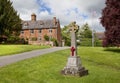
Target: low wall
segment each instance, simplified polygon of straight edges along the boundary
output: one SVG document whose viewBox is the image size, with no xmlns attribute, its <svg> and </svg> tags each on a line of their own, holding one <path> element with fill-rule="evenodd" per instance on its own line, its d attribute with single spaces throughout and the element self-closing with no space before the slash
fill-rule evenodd
<svg viewBox="0 0 120 83">
<path fill-rule="evenodd" d="M 53 42 L 51 41 L 46 41 L 42 42 L 38 41 L 28 41 L 28 44 L 37 45 L 48 45 L 53 46 Z"/>
</svg>

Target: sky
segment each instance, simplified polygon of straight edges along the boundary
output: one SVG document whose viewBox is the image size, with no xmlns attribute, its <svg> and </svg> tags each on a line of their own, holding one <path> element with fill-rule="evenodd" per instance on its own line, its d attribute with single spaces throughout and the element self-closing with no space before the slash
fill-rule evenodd
<svg viewBox="0 0 120 83">
<path fill-rule="evenodd" d="M 77 24 L 81 27 L 83 24 L 88 23 L 91 28 L 92 30 L 93 28 L 96 32 L 100 32 L 104 31 L 104 29 L 100 23 L 100 19 L 102 11 L 102 10 L 105 6 L 105 0 L 10 0 L 13 4 L 13 6 L 20 16 L 21 19 L 24 20 L 30 20 L 31 18 L 31 14 L 34 13 L 37 15 L 37 20 L 53 19 L 53 17 L 55 17 L 60 20 L 61 27 L 63 27 L 74 21 L 76 21 Z"/>
</svg>

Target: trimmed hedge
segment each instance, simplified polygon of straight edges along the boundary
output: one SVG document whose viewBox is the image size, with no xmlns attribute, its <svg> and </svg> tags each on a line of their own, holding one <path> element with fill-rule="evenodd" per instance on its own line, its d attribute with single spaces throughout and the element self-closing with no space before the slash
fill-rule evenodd
<svg viewBox="0 0 120 83">
<path fill-rule="evenodd" d="M 82 38 L 80 42 L 80 46 L 92 46 L 92 38 Z M 94 43 L 94 46 L 102 46 L 102 41 L 97 39 L 96 39 Z"/>
</svg>

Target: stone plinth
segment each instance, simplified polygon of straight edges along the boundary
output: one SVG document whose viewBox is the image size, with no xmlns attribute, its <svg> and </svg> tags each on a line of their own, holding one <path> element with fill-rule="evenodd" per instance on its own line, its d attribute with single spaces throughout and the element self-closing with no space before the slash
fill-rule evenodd
<svg viewBox="0 0 120 83">
<path fill-rule="evenodd" d="M 81 64 L 80 57 L 78 56 L 70 56 L 68 59 L 66 66 L 67 67 L 63 67 L 65 68 L 61 71 L 62 74 L 67 75 L 74 75 L 83 76 L 88 74 L 88 69 L 87 71 L 84 67 L 83 68 Z"/>
<path fill-rule="evenodd" d="M 72 22 L 72 23 L 68 25 L 70 33 L 71 33 L 71 54 L 69 58 L 68 56 L 68 59 L 67 64 L 61 72 L 62 74 L 67 75 L 76 75 L 83 76 L 88 74 L 88 70 L 86 70 L 83 66 L 82 68 L 82 64 L 80 58 L 77 54 L 77 50 L 76 35 L 77 30 L 78 32 L 79 27 L 80 26 L 76 25 L 76 22 Z"/>
</svg>

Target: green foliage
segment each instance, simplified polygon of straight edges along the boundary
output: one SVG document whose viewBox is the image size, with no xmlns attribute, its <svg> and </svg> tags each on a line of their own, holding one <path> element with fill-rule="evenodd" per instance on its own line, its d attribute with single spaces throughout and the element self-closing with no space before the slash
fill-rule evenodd
<svg viewBox="0 0 120 83">
<path fill-rule="evenodd" d="M 71 44 L 71 37 L 67 26 L 64 26 L 64 28 L 62 28 L 62 40 L 66 41 L 65 42 L 65 45 L 68 46 L 72 45 Z"/>
<path fill-rule="evenodd" d="M 81 46 L 92 46 L 92 38 L 81 38 L 80 45 Z M 94 45 L 96 47 L 101 47 L 102 45 L 102 40 L 96 39 L 95 38 Z"/>
<path fill-rule="evenodd" d="M 31 41 L 37 41 L 37 37 L 33 37 L 32 36 Z"/>
<path fill-rule="evenodd" d="M 77 39 L 81 40 L 80 41 L 80 45 L 83 46 L 92 46 L 91 42 L 92 40 L 92 31 L 87 23 L 82 26 L 77 34 Z"/>
<path fill-rule="evenodd" d="M 20 38 L 16 36 L 11 36 L 7 39 L 7 43 L 15 43 L 20 40 Z"/>
<path fill-rule="evenodd" d="M 92 46 L 92 39 L 90 38 L 82 38 L 80 44 L 80 46 Z"/>
<path fill-rule="evenodd" d="M 97 47 L 98 45 L 98 47 L 102 47 L 102 40 L 100 40 L 96 38 L 95 39 L 94 45 Z"/>
<path fill-rule="evenodd" d="M 79 39 L 80 39 L 80 45 L 83 46 L 92 46 L 92 31 L 87 23 L 83 25 L 77 34 L 78 35 L 80 35 L 76 38 Z M 101 40 L 98 39 L 94 33 L 94 46 L 102 46 L 102 44 Z M 94 32 L 95 34 L 95 31 Z"/>
<path fill-rule="evenodd" d="M 65 50 L 52 53 L 46 54 L 45 55 L 21 61 L 11 65 L 5 66 L 7 67 L 0 68 L 0 79 L 1 77 L 0 82 L 3 83 L 41 83 L 119 83 L 120 81 L 120 58 L 119 53 L 106 51 L 105 50 L 104 48 L 96 47 L 95 48 L 89 47 L 82 47 L 78 48 L 78 55 L 80 55 L 82 61 L 82 65 L 87 69 L 89 70 L 89 75 L 82 77 L 81 78 L 77 76 L 66 76 L 61 74 L 60 72 L 64 67 L 66 65 L 67 59 L 69 56 L 69 50 Z"/>
<path fill-rule="evenodd" d="M 2 56 L 14 54 L 20 53 L 33 50 L 40 49 L 49 48 L 49 46 L 45 46 L 35 45 L 0 45 L 0 56 Z"/>
<path fill-rule="evenodd" d="M 11 35 L 13 36 L 8 37 L 6 41 L 4 41 L 4 44 L 28 44 L 28 41 L 23 38 L 19 38 L 19 36 Z"/>
<path fill-rule="evenodd" d="M 80 36 L 83 38 L 92 38 L 92 31 L 87 23 L 83 25 L 80 30 Z"/>
<path fill-rule="evenodd" d="M 78 44 L 76 45 L 87 46 L 92 46 L 92 31 L 87 23 L 83 25 L 76 34 L 76 39 L 79 40 L 81 41 L 76 43 Z M 62 27 L 62 39 L 65 41 L 65 45 L 70 46 L 71 44 L 71 39 L 70 32 L 67 31 L 69 31 L 67 26 L 66 25 L 63 29 Z M 94 33 L 94 35 L 95 43 L 94 41 L 95 46 L 102 46 L 101 43 L 101 41 L 97 39 L 96 35 Z"/>
<path fill-rule="evenodd" d="M 45 41 L 49 41 L 49 36 L 48 35 L 44 35 L 44 37 Z"/>
<path fill-rule="evenodd" d="M 56 39 L 54 38 L 52 38 L 51 41 L 53 41 L 54 46 L 58 46 L 58 43 Z"/>
<path fill-rule="evenodd" d="M 4 35 L 8 37 L 12 35 L 13 34 L 17 36 L 18 34 L 19 36 L 19 32 L 21 29 L 21 18 L 20 20 L 19 16 L 13 7 L 11 2 L 9 1 L 11 0 L 0 0 L 0 35 Z"/>
<path fill-rule="evenodd" d="M 20 38 L 19 42 L 18 40 L 19 43 L 17 44 L 28 44 L 28 39 Z"/>
</svg>

